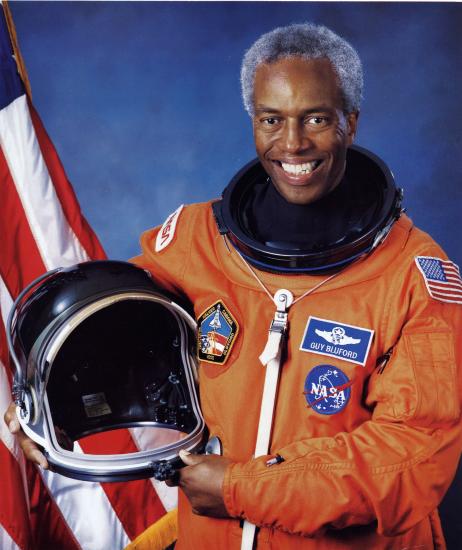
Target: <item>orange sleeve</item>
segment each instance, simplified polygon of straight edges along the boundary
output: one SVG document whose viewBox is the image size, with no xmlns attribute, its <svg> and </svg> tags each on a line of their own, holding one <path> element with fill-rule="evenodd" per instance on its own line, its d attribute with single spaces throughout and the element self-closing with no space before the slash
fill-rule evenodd
<svg viewBox="0 0 462 550">
<path fill-rule="evenodd" d="M 405 532 L 424 518 L 437 507 L 454 477 L 462 446 L 462 428 L 460 422 L 461 374 L 457 367 L 461 362 L 462 305 L 439 302 L 429 296 L 422 277 L 413 265 L 400 279 L 395 290 L 399 300 L 409 300 L 408 316 L 388 363 L 374 371 L 365 390 L 365 405 L 371 409 L 371 418 L 349 433 L 339 433 L 333 437 L 306 439 L 272 451 L 284 457 L 284 463 L 266 467 L 267 456 L 230 466 L 226 473 L 223 490 L 226 507 L 232 516 L 242 517 L 259 526 L 269 526 L 299 535 L 314 536 L 326 529 L 343 529 L 350 526 L 377 523 L 377 530 L 380 535 L 393 536 Z"/>
<path fill-rule="evenodd" d="M 155 280 L 160 286 L 177 295 L 185 295 L 183 290 L 185 273 L 190 266 L 191 246 L 194 222 L 197 211 L 194 204 L 182 208 L 176 221 L 171 240 L 167 246 L 159 251 L 155 250 L 158 239 L 158 235 L 165 226 L 158 226 L 143 233 L 140 238 L 141 254 L 131 259 L 131 262 L 150 272 Z"/>
</svg>

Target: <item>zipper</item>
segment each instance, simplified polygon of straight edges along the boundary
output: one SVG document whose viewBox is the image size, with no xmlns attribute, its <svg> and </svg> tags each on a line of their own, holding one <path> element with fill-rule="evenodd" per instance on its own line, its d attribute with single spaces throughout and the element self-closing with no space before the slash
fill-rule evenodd
<svg viewBox="0 0 462 550">
<path fill-rule="evenodd" d="M 379 375 L 381 375 L 383 372 L 391 357 L 393 353 L 394 346 L 391 346 L 385 353 L 377 359 L 376 364 L 376 368 Z"/>
</svg>

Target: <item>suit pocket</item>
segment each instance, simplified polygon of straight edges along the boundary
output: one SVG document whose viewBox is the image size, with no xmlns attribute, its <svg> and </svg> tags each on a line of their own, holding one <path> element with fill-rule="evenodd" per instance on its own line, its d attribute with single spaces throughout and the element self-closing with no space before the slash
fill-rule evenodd
<svg viewBox="0 0 462 550">
<path fill-rule="evenodd" d="M 404 335 L 404 340 L 408 355 L 413 371 L 415 387 L 415 407 L 410 416 L 421 425 L 426 426 L 447 422 L 451 422 L 459 418 L 460 411 L 455 360 L 453 335 L 449 332 L 427 332 L 421 333 Z"/>
</svg>

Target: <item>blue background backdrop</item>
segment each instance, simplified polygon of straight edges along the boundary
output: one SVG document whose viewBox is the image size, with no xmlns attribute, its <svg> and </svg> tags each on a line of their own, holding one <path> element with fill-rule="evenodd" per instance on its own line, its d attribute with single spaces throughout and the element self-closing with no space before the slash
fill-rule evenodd
<svg viewBox="0 0 462 550">
<path fill-rule="evenodd" d="M 110 257 L 124 260 L 137 253 L 139 232 L 164 220 L 179 204 L 217 197 L 232 175 L 254 155 L 250 120 L 242 108 L 238 80 L 242 53 L 260 34 L 279 25 L 308 20 L 327 25 L 350 41 L 357 49 L 364 63 L 366 87 L 357 143 L 371 149 L 390 165 L 400 186 L 405 188 L 405 203 L 414 222 L 432 234 L 454 260 L 462 264 L 461 223 L 462 188 L 461 183 L 462 5 L 453 3 L 233 2 L 155 2 L 10 2 L 31 83 L 34 102 L 56 146 L 85 213 Z M 462 529 L 458 516 L 462 502 L 460 481 L 454 485 L 443 510 L 451 548 L 460 548 Z"/>
</svg>

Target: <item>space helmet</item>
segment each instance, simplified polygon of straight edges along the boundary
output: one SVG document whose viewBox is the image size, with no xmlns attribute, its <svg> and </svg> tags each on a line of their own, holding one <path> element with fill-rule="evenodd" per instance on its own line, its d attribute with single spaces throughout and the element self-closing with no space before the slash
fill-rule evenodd
<svg viewBox="0 0 462 550">
<path fill-rule="evenodd" d="M 92 261 L 48 272 L 30 284 L 15 301 L 8 320 L 7 335 L 10 354 L 16 369 L 13 390 L 19 420 L 25 433 L 41 446 L 52 470 L 76 479 L 98 481 L 120 481 L 149 477 L 166 478 L 180 462 L 178 454 L 181 449 L 193 452 L 203 448 L 206 432 L 196 390 L 195 339 L 196 325 L 188 306 L 171 297 L 155 283 L 148 272 L 130 263 L 115 261 Z M 125 434 L 128 427 L 135 444 L 122 453 L 115 453 L 103 443 L 92 445 L 93 454 L 81 453 L 86 441 Z"/>
<path fill-rule="evenodd" d="M 212 207 L 219 232 L 228 238 L 232 245 L 247 262 L 258 269 L 276 273 L 303 273 L 316 275 L 339 270 L 360 258 L 370 253 L 384 240 L 403 211 L 401 207 L 403 195 L 402 189 L 396 186 L 391 172 L 383 160 L 371 152 L 359 146 L 350 146 L 347 151 L 346 168 L 345 177 L 356 181 L 361 180 L 368 189 L 368 193 L 373 192 L 375 197 L 366 216 L 362 216 L 357 220 L 349 220 L 349 227 L 345 229 L 345 237 L 342 241 L 316 250 L 304 248 L 298 245 L 291 248 L 275 243 L 263 243 L 252 232 L 249 226 L 247 206 L 256 186 L 270 181 L 259 160 L 255 159 L 239 170 L 222 193 L 222 198 L 214 203 Z M 368 219 L 367 223 L 362 223 L 363 218 Z"/>
</svg>

